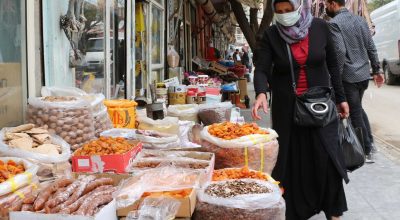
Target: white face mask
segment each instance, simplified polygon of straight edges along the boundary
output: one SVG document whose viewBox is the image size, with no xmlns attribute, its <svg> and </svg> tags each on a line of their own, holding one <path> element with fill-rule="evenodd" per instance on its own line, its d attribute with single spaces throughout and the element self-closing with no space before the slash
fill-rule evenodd
<svg viewBox="0 0 400 220">
<path fill-rule="evenodd" d="M 274 13 L 276 21 L 282 25 L 288 27 L 295 25 L 298 20 L 299 20 L 301 16 L 302 6 L 302 2 L 301 4 L 298 8 L 298 9 L 292 12 L 290 12 L 282 14 Z"/>
</svg>

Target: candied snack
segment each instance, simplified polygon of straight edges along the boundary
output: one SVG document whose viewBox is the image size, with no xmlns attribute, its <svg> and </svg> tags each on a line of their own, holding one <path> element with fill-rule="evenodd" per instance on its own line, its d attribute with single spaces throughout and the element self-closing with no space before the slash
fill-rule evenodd
<svg viewBox="0 0 400 220">
<path fill-rule="evenodd" d="M 185 198 L 189 196 L 191 194 L 192 190 L 191 188 L 187 188 L 189 189 L 176 190 L 172 191 L 156 192 L 145 192 L 142 196 L 142 198 L 151 197 L 159 197 L 163 196 L 166 197 L 170 197 L 179 199 L 180 198 Z"/>
<path fill-rule="evenodd" d="M 74 153 L 75 156 L 81 156 L 102 155 L 106 155 L 123 154 L 127 152 L 132 149 L 133 145 L 133 144 L 129 143 L 125 138 L 117 137 L 118 138 L 108 137 L 100 137 L 99 139 L 95 140 L 93 140 L 85 144 Z"/>
<path fill-rule="evenodd" d="M 3 163 L 5 162 L 0 160 L 0 183 L 2 183 L 6 181 L 10 178 L 21 173 L 24 173 L 25 171 L 24 165 L 21 163 L 16 163 L 15 161 L 11 160 L 7 161 L 7 163 Z"/>
<path fill-rule="evenodd" d="M 252 179 L 269 180 L 268 174 L 258 171 L 251 170 L 247 167 L 242 167 L 244 168 L 232 168 L 216 170 L 213 173 L 212 181 L 219 181 L 233 179 L 243 179 L 248 178 Z"/>
<path fill-rule="evenodd" d="M 208 132 L 212 135 L 216 137 L 221 138 L 226 140 L 230 140 L 238 138 L 244 136 L 255 134 L 268 134 L 268 132 L 260 128 L 257 124 L 253 123 L 246 123 L 242 125 L 237 123 L 226 122 L 222 122 L 224 123 L 210 125 L 208 129 Z"/>
</svg>

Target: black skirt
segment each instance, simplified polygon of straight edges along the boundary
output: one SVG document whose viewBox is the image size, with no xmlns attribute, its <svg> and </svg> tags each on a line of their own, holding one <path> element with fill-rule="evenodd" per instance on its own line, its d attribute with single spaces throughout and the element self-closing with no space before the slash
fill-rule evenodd
<svg viewBox="0 0 400 220">
<path fill-rule="evenodd" d="M 301 127 L 294 125 L 290 136 L 290 142 L 285 163 L 286 167 L 284 174 L 279 174 L 284 178 L 280 180 L 285 191 L 284 196 L 286 203 L 286 220 L 298 220 L 307 219 L 320 212 L 323 211 L 327 217 L 336 216 L 341 216 L 347 209 L 347 204 L 343 184 L 343 178 L 339 173 L 332 160 L 325 148 L 324 143 L 321 139 L 323 138 L 318 130 L 311 128 Z"/>
</svg>

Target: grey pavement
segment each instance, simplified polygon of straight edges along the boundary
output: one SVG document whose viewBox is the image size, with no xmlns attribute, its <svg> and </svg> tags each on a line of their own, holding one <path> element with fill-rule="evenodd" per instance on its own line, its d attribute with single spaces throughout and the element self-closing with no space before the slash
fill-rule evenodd
<svg viewBox="0 0 400 220">
<path fill-rule="evenodd" d="M 348 210 L 341 219 L 348 220 L 400 220 L 400 157 L 394 157 L 388 147 L 386 142 L 375 139 L 376 145 L 379 151 L 375 155 L 375 163 L 371 164 L 367 164 L 352 173 L 349 173 L 350 183 L 345 185 L 345 189 L 348 206 Z M 266 127 L 270 127 L 270 119 L 269 115 L 264 115 L 263 120 L 255 122 L 261 126 Z M 242 110 L 242 114 L 246 121 L 252 121 L 250 110 Z M 249 97 L 254 101 L 254 91 L 252 83 L 249 83 L 248 88 Z M 322 213 L 311 218 L 311 220 L 321 220 L 326 219 Z"/>
</svg>

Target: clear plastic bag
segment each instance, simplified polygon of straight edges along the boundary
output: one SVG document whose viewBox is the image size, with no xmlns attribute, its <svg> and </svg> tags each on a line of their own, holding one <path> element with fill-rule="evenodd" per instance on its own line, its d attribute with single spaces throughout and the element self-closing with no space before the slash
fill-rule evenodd
<svg viewBox="0 0 400 220">
<path fill-rule="evenodd" d="M 162 197 L 158 198 L 145 198 L 140 206 L 139 210 L 135 211 L 129 213 L 126 219 L 129 220 L 170 220 L 175 219 L 175 216 L 177 213 L 181 204 L 178 200 L 172 198 L 166 197 Z"/>
<path fill-rule="evenodd" d="M 138 154 L 135 161 L 132 164 L 129 171 L 135 173 L 143 170 L 150 169 L 156 167 L 171 166 L 190 169 L 194 169 L 200 171 L 201 173 L 200 181 L 201 185 L 211 181 L 213 170 L 214 170 L 215 158 L 214 154 L 206 152 L 186 151 L 171 151 L 149 150 L 144 150 Z"/>
<path fill-rule="evenodd" d="M 9 219 L 9 212 L 12 211 L 20 211 L 22 207 L 22 206 L 19 205 L 22 204 L 24 199 L 31 196 L 36 197 L 40 190 L 41 184 L 39 184 L 39 182 L 37 178 L 33 177 L 31 183 L 28 184 L 14 191 L 4 195 L 0 196 L 0 219 Z"/>
<path fill-rule="evenodd" d="M 41 98 L 29 98 L 28 102 L 29 102 L 27 113 L 27 119 L 29 123 L 32 123 L 40 127 L 44 126 L 48 128 L 49 132 L 58 135 L 71 145 L 71 149 L 77 149 L 79 146 L 95 137 L 95 132 L 92 111 L 89 102 L 83 99 L 76 97 L 61 97 L 71 99 L 68 101 L 46 101 L 45 98 L 39 97 Z"/>
<path fill-rule="evenodd" d="M 84 91 L 78 88 L 74 87 L 51 87 L 43 86 L 41 90 L 41 94 L 43 97 L 50 96 L 83 96 L 88 94 Z"/>
<path fill-rule="evenodd" d="M 178 117 L 180 121 L 192 121 L 196 123 L 198 122 L 198 105 L 196 104 L 187 104 L 183 105 L 170 105 L 168 108 L 168 116 L 174 117 Z"/>
<path fill-rule="evenodd" d="M 269 208 L 253 210 L 236 208 L 215 205 L 211 205 L 207 203 L 199 201 L 196 204 L 196 208 L 194 213 L 193 220 L 213 220 L 218 219 L 241 220 L 245 219 L 258 220 L 285 220 L 285 216 L 286 208 L 285 201 L 282 197 L 279 202 Z"/>
<path fill-rule="evenodd" d="M 231 181 L 238 181 L 236 180 L 231 180 L 215 182 L 211 182 L 198 191 L 198 200 L 195 211 L 194 218 L 196 220 L 226 219 L 239 220 L 239 219 L 272 220 L 285 220 L 285 204 L 282 198 L 280 190 L 277 185 L 267 181 L 252 179 L 241 179 L 242 182 L 256 183 L 268 188 L 271 192 L 256 194 L 244 194 L 226 198 L 208 195 L 206 192 L 207 187 L 213 184 L 224 184 Z"/>
<path fill-rule="evenodd" d="M 248 167 L 251 169 L 258 170 L 271 174 L 276 163 L 279 149 L 279 145 L 276 139 L 278 136 L 274 130 L 270 129 L 264 129 L 268 130 L 269 134 L 254 134 L 230 140 L 225 140 L 211 135 L 208 131 L 208 127 L 206 127 L 201 131 L 202 145 L 202 151 L 211 152 L 216 155 L 215 162 L 215 169 Z"/>
<path fill-rule="evenodd" d="M 169 158 L 173 159 L 178 158 L 184 158 L 202 160 L 209 161 L 213 161 L 214 159 L 214 155 L 215 154 L 206 152 L 186 151 L 170 151 L 150 150 L 142 150 L 137 156 L 136 158 Z"/>
<path fill-rule="evenodd" d="M 41 95 L 44 97 L 49 96 L 69 96 L 80 97 L 86 100 L 90 103 L 93 113 L 97 113 L 105 109 L 103 102 L 105 100 L 105 96 L 104 95 L 100 93 L 96 94 L 89 94 L 82 90 L 78 88 L 74 87 L 42 87 L 41 91 Z"/>
<path fill-rule="evenodd" d="M 192 121 L 179 121 L 179 131 L 180 147 L 183 148 L 200 148 L 201 146 L 197 144 L 192 142 L 189 140 L 189 136 L 195 123 Z"/>
<path fill-rule="evenodd" d="M 195 170 L 190 169 L 178 168 L 171 166 L 167 166 L 158 168 L 146 170 L 142 172 L 133 173 L 133 177 L 123 181 L 119 186 L 119 188 L 115 195 L 117 203 L 118 208 L 126 207 L 134 203 L 139 199 L 140 199 L 144 192 L 160 192 L 177 190 L 195 188 L 199 186 L 200 178 L 200 172 Z"/>
<path fill-rule="evenodd" d="M 138 159 L 135 159 L 130 166 L 130 172 L 136 173 L 136 172 L 150 169 L 168 166 L 180 167 L 181 168 L 193 169 L 197 170 L 210 169 L 210 165 L 211 165 L 210 161 L 207 161 L 189 158 L 142 158 Z"/>
<path fill-rule="evenodd" d="M 213 168 L 214 168 L 214 161 L 208 161 L 200 160 L 189 158 L 173 158 L 175 159 L 169 158 L 140 158 L 142 159 L 137 159 L 131 164 L 127 170 L 127 172 L 134 173 L 139 173 L 143 171 L 147 171 L 155 168 L 170 167 L 170 166 L 178 168 L 189 169 L 195 170 L 199 172 L 200 180 L 200 185 L 204 185 L 206 183 L 211 181 Z"/>
<path fill-rule="evenodd" d="M 105 131 L 109 129 L 112 129 L 113 127 L 112 123 L 110 119 L 106 108 L 103 109 L 103 110 L 95 114 L 94 113 L 94 118 L 95 136 L 98 137 L 99 137 L 101 132 Z"/>
<path fill-rule="evenodd" d="M 71 156 L 70 145 L 66 142 L 60 137 L 56 135 L 51 135 L 51 139 L 53 144 L 60 146 L 61 146 L 61 154 L 57 156 L 53 155 L 49 155 L 27 151 L 24 150 L 19 148 L 11 147 L 10 147 L 4 143 L 4 137 L 5 131 L 9 128 L 3 128 L 0 132 L 0 154 L 4 156 L 8 156 L 17 157 L 25 159 L 32 160 L 42 163 L 61 163 L 68 162 L 68 161 Z"/>
<path fill-rule="evenodd" d="M 17 163 L 23 163 L 25 171 L 24 173 L 18 174 L 1 183 L 0 186 L 0 196 L 13 192 L 14 192 L 20 188 L 27 185 L 32 183 L 35 179 L 36 173 L 37 172 L 39 167 L 36 165 L 26 160 L 20 158 L 12 157 L 0 157 L 0 160 L 4 162 L 2 163 L 6 163 L 10 160 L 12 160 Z"/>
<path fill-rule="evenodd" d="M 173 134 L 178 135 L 179 133 L 179 119 L 175 117 L 165 117 L 164 119 L 160 120 L 154 120 L 145 116 L 139 115 L 138 114 L 137 119 L 139 123 L 138 129 L 144 130 L 148 130 L 159 131 L 159 132 Z"/>
<path fill-rule="evenodd" d="M 132 129 L 111 129 L 101 133 L 100 136 L 121 137 L 128 139 L 134 139 L 139 140 L 143 143 L 143 148 L 152 149 L 175 149 L 179 147 L 180 143 L 179 139 L 177 135 L 167 134 L 159 132 L 153 131 L 147 131 Z"/>
<path fill-rule="evenodd" d="M 228 121 L 230 120 L 230 116 L 231 110 L 233 106 L 231 102 L 221 102 L 223 103 L 219 103 L 203 104 L 199 105 L 199 111 L 198 115 L 201 121 L 204 125 L 210 125 L 214 123 L 219 123 L 223 122 Z"/>
</svg>

